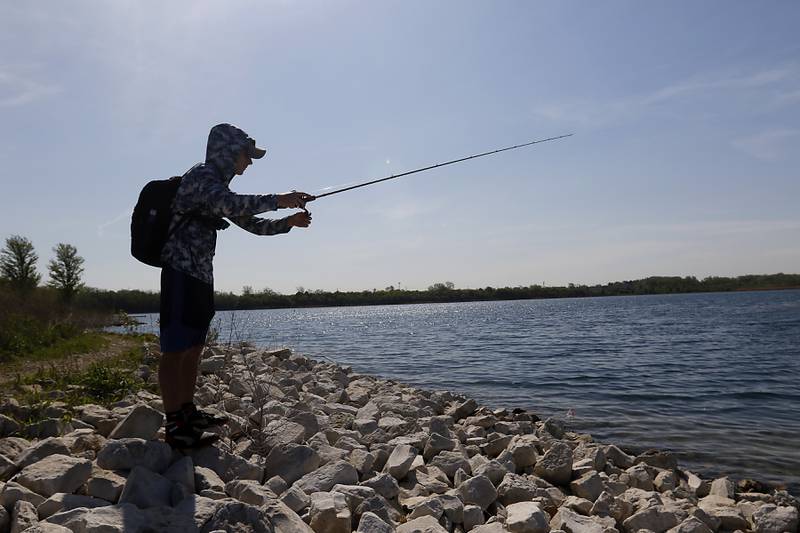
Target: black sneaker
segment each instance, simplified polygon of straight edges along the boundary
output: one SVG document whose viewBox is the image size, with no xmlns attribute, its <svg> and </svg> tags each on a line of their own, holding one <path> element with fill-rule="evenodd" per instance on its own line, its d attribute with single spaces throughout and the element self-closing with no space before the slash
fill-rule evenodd
<svg viewBox="0 0 800 533">
<path fill-rule="evenodd" d="M 199 409 L 192 403 L 186 403 L 182 409 L 190 425 L 197 430 L 203 430 L 222 425 L 228 421 L 228 418 L 224 416 L 219 416 L 207 411 Z"/>
<path fill-rule="evenodd" d="M 212 444 L 218 440 L 218 436 L 213 434 L 207 433 L 193 427 L 184 416 L 179 419 L 167 422 L 165 426 L 165 442 L 175 449 L 186 449 L 203 447 Z"/>
</svg>

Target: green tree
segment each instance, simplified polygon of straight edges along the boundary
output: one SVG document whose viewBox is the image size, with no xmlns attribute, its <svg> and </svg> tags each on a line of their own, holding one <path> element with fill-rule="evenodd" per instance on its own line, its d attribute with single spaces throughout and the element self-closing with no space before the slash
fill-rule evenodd
<svg viewBox="0 0 800 533">
<path fill-rule="evenodd" d="M 252 296 L 253 294 L 253 290 L 252 286 L 246 285 L 242 287 L 242 296 Z"/>
<path fill-rule="evenodd" d="M 51 260 L 48 266 L 50 278 L 48 285 L 57 289 L 66 301 L 70 301 L 83 285 L 81 280 L 84 270 L 83 265 L 85 259 L 78 255 L 76 247 L 70 244 L 60 243 L 52 249 L 56 255 L 55 259 Z"/>
<path fill-rule="evenodd" d="M 17 234 L 6 239 L 5 247 L 0 253 L 0 276 L 9 282 L 11 286 L 20 289 L 32 289 L 39 285 L 42 276 L 36 271 L 36 264 L 38 257 L 30 240 Z"/>
</svg>

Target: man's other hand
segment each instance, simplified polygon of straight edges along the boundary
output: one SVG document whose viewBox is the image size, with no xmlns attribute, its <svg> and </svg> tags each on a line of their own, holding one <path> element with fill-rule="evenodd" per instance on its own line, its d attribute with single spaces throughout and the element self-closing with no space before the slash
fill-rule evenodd
<svg viewBox="0 0 800 533">
<path fill-rule="evenodd" d="M 311 223 L 312 218 L 310 213 L 306 212 L 301 212 L 293 214 L 286 219 L 288 224 L 293 227 L 308 227 Z"/>
<path fill-rule="evenodd" d="M 292 191 L 293 192 L 277 195 L 277 208 L 297 208 L 304 209 L 307 202 L 313 201 L 315 197 L 304 192 Z"/>
</svg>

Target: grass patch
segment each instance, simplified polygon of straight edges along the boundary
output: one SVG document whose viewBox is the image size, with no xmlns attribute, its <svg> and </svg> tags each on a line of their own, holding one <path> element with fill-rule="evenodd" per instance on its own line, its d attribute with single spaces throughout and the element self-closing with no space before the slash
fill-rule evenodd
<svg viewBox="0 0 800 533">
<path fill-rule="evenodd" d="M 46 352 L 54 357 L 40 362 L 35 369 L 30 369 L 26 372 L 17 372 L 12 382 L 7 384 L 7 394 L 17 399 L 20 404 L 27 407 L 28 415 L 20 423 L 31 424 L 47 418 L 47 408 L 55 403 L 66 410 L 65 418 L 70 420 L 74 407 L 91 403 L 108 407 L 130 394 L 143 390 L 158 393 L 158 387 L 155 379 L 159 352 L 151 353 L 143 344 L 157 340 L 153 335 L 126 335 L 98 333 L 87 338 L 63 345 L 58 350 Z M 88 346 L 108 346 L 114 343 L 115 354 L 101 354 L 101 358 L 88 361 L 64 357 L 73 349 L 78 349 Z"/>
<path fill-rule="evenodd" d="M 60 359 L 75 354 L 93 352 L 101 350 L 107 347 L 110 342 L 108 335 L 97 331 L 87 331 L 70 338 L 62 339 L 51 345 L 35 349 L 25 355 L 25 359 L 30 360 L 43 360 Z"/>
</svg>

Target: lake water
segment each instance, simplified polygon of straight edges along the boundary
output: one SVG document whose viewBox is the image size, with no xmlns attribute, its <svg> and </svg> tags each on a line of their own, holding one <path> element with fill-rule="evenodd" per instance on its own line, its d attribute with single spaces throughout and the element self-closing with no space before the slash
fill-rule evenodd
<svg viewBox="0 0 800 533">
<path fill-rule="evenodd" d="M 389 377 L 423 387 L 459 391 L 491 406 L 524 407 L 543 417 L 557 415 L 574 430 L 591 433 L 596 440 L 641 448 L 654 447 L 676 451 L 681 465 L 708 476 L 724 473 L 734 477 L 787 482 L 796 494 L 800 486 L 800 291 L 779 291 L 437 304 L 217 312 L 214 324 L 220 331 L 220 340 L 246 340 L 267 348 L 285 345 L 313 358 L 328 358 L 351 366 L 358 372 Z M 154 330 L 156 318 L 148 314 L 144 328 Z"/>
</svg>

